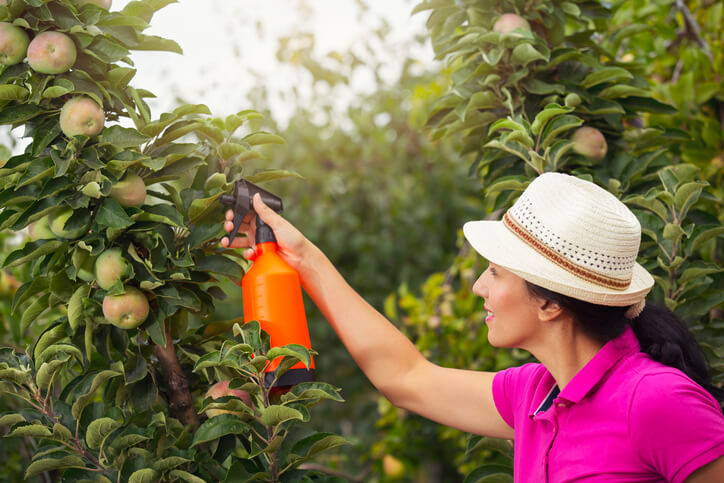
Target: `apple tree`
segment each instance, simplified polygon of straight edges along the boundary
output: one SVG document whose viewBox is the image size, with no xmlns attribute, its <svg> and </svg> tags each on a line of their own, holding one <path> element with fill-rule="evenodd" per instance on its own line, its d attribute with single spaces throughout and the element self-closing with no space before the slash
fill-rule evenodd
<svg viewBox="0 0 724 483">
<path fill-rule="evenodd" d="M 28 456 L 25 478 L 51 473 L 63 481 L 306 481 L 326 478 L 325 466 L 309 462 L 324 450 L 346 443 L 341 437 L 304 428 L 311 406 L 325 399 L 341 401 L 338 389 L 322 382 L 300 384 L 288 390 L 267 387 L 263 381 L 264 369 L 271 361 L 282 358 L 279 374 L 300 361 L 310 365 L 311 352 L 298 346 L 274 347 L 255 321 L 234 320 L 212 326 L 205 322 L 225 293 L 219 286 L 222 276 L 238 282 L 247 264 L 236 251 L 221 248 L 223 210 L 218 198 L 243 176 L 256 183 L 291 175 L 288 171 L 264 169 L 264 145 L 284 142 L 278 136 L 261 130 L 262 116 L 252 109 L 216 119 L 203 104 L 185 104 L 154 118 L 146 101 L 153 93 L 130 85 L 136 71 L 130 56 L 135 49 L 182 53 L 176 42 L 144 33 L 155 12 L 175 0 L 132 1 L 120 11 L 113 11 L 110 1 L 56 0 L 11 0 L 0 7 L 0 124 L 9 126 L 28 142 L 22 153 L 9 156 L 0 168 L 0 228 L 23 242 L 2 258 L 3 277 L 13 276 L 12 301 L 5 306 L 9 329 L 0 352 L 0 425 Z"/>
<path fill-rule="evenodd" d="M 722 315 L 722 202 L 721 191 L 724 109 L 721 2 L 587 2 L 506 0 L 498 2 L 431 0 L 419 3 L 415 12 L 428 12 L 427 24 L 436 54 L 450 67 L 452 85 L 431 110 L 427 124 L 434 139 L 461 139 L 461 154 L 471 157 L 471 171 L 480 181 L 487 216 L 498 219 L 534 177 L 549 170 L 583 176 L 610 190 L 631 207 L 641 221 L 643 232 L 640 260 L 657 280 L 649 300 L 667 305 L 688 323 L 711 360 L 715 385 L 724 383 Z M 387 303 L 387 311 L 435 361 L 444 365 L 491 370 L 499 368 L 486 351 L 470 352 L 478 334 L 480 306 L 465 301 L 471 278 L 479 274 L 474 255 L 461 256 L 445 273 L 431 276 L 417 295 L 404 288 Z M 456 445 L 455 464 L 470 482 L 495 474 L 499 481 L 512 481 L 511 450 L 495 440 L 473 438 L 440 426 L 437 446 Z M 389 431 L 385 447 L 400 451 L 411 469 L 438 457 L 437 452 L 406 454 L 400 436 L 421 423 L 389 406 L 383 411 L 380 424 Z M 470 361 L 470 354 L 479 354 L 478 360 Z M 524 354 L 511 353 L 525 361 Z"/>
</svg>

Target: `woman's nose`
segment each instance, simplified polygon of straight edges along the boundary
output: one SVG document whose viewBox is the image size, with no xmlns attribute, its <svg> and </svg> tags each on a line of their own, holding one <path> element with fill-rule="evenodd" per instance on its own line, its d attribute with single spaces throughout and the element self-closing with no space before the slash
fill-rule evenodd
<svg viewBox="0 0 724 483">
<path fill-rule="evenodd" d="M 487 286 L 484 281 L 485 271 L 475 282 L 472 288 L 473 293 L 477 295 L 485 298 L 488 294 Z"/>
</svg>

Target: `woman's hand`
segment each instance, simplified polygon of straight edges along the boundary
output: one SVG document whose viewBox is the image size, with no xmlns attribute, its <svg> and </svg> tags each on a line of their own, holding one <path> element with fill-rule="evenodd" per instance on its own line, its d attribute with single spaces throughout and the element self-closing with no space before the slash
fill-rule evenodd
<svg viewBox="0 0 724 483">
<path fill-rule="evenodd" d="M 311 246 L 310 242 L 290 223 L 265 204 L 258 193 L 253 196 L 253 208 L 263 221 L 272 229 L 277 240 L 279 255 L 296 270 L 299 271 Z M 256 217 L 253 212 L 249 212 L 240 225 L 239 234 L 245 236 L 235 237 L 231 245 L 232 248 L 246 248 L 243 254 L 245 258 L 252 259 L 255 253 L 255 245 Z M 230 232 L 233 228 L 233 210 L 228 210 L 225 215 L 226 220 L 224 224 L 225 231 Z M 221 239 L 222 246 L 229 247 L 229 241 L 227 236 Z"/>
</svg>

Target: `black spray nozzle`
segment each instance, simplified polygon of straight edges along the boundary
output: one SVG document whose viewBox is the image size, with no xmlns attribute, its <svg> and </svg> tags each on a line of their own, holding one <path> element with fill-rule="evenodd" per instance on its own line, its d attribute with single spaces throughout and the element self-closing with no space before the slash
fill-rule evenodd
<svg viewBox="0 0 724 483">
<path fill-rule="evenodd" d="M 249 211 L 253 211 L 253 197 L 256 193 L 260 194 L 265 204 L 278 213 L 282 211 L 283 207 L 281 198 L 265 190 L 246 180 L 242 179 L 236 182 L 232 195 L 221 195 L 221 203 L 232 208 L 234 215 L 233 223 L 234 227 L 232 231 L 229 235 L 229 246 L 237 233 L 243 219 Z M 256 243 L 262 243 L 268 241 L 275 241 L 274 235 L 270 227 L 263 222 L 257 214 L 256 221 Z"/>
</svg>

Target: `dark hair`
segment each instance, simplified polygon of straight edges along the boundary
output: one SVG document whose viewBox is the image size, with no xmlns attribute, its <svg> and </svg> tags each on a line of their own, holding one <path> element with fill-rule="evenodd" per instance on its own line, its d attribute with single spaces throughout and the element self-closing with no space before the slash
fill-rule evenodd
<svg viewBox="0 0 724 483">
<path fill-rule="evenodd" d="M 628 308 L 599 305 L 583 301 L 554 292 L 526 281 L 528 291 L 533 295 L 555 303 L 562 308 L 571 312 L 582 329 L 588 336 L 602 343 L 615 339 L 623 333 L 627 326 L 631 326 L 643 351 L 660 363 L 679 369 L 709 392 L 720 402 L 724 401 L 724 389 L 717 387 L 712 383 L 709 364 L 703 351 L 682 320 L 665 307 L 648 302 L 639 316 L 629 320 L 624 315 Z"/>
</svg>

